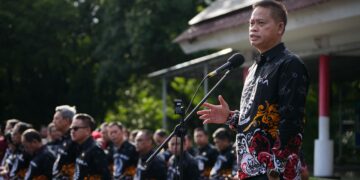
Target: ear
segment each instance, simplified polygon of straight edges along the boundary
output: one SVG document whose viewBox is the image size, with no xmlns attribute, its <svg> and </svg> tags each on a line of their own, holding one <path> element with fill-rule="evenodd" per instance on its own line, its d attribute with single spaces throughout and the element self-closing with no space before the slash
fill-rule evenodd
<svg viewBox="0 0 360 180">
<path fill-rule="evenodd" d="M 285 32 L 285 26 L 284 22 L 279 22 L 278 25 L 278 34 L 281 35 Z"/>
</svg>

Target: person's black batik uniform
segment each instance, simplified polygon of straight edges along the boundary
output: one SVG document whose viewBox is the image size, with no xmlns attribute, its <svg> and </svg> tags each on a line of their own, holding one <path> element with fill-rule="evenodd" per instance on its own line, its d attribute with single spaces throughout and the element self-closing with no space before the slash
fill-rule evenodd
<svg viewBox="0 0 360 180">
<path fill-rule="evenodd" d="M 114 147 L 113 143 L 109 143 L 107 147 L 104 149 L 103 150 L 105 154 L 107 159 L 108 165 L 107 164 L 109 171 L 110 169 L 110 173 L 113 174 L 112 172 L 113 170 L 113 155 Z"/>
<path fill-rule="evenodd" d="M 216 161 L 218 156 L 218 152 L 211 144 L 207 144 L 207 145 L 201 148 L 198 148 L 197 153 L 195 157 L 198 163 L 198 167 L 201 175 L 201 179 L 205 180 L 208 179 L 209 179 L 210 173 L 210 172 Z"/>
<path fill-rule="evenodd" d="M 43 146 L 35 155 L 31 161 L 30 162 L 29 168 L 28 168 L 24 179 L 27 180 L 44 180 L 48 180 L 52 179 L 52 167 L 55 160 L 55 157 L 49 150 L 46 146 Z"/>
<path fill-rule="evenodd" d="M 11 169 L 16 157 L 14 151 L 13 151 L 8 147 L 6 150 L 6 152 L 3 158 L 1 163 L 1 167 L 6 167 L 6 168 L 8 171 Z M 8 176 L 9 174 L 9 172 L 5 175 Z M 0 178 L 1 180 L 1 176 Z"/>
<path fill-rule="evenodd" d="M 182 161 L 183 173 L 183 179 L 186 180 L 199 180 L 200 176 L 200 172 L 199 171 L 197 162 L 194 157 L 192 157 L 189 153 L 185 151 L 184 154 Z M 179 168 L 180 164 L 179 160 L 179 156 L 177 156 L 173 155 L 170 159 L 169 161 L 169 165 L 167 173 L 167 179 L 170 180 L 179 180 L 180 178 L 180 170 Z"/>
<path fill-rule="evenodd" d="M 56 139 L 58 140 L 51 141 L 46 143 L 47 150 L 52 153 L 55 157 L 55 159 L 56 159 L 58 152 L 59 148 L 62 147 L 62 144 L 60 139 Z"/>
<path fill-rule="evenodd" d="M 220 152 L 215 163 L 215 164 L 211 170 L 210 175 L 210 179 L 217 180 L 226 179 L 226 177 L 232 177 L 234 174 L 234 164 L 236 164 L 236 158 L 234 150 L 233 151 L 232 146 L 230 146 L 224 150 Z"/>
<path fill-rule="evenodd" d="M 120 146 L 122 147 L 118 148 L 114 146 L 113 157 L 113 176 L 115 180 L 119 179 L 124 180 L 132 179 L 135 174 L 137 163 L 138 157 L 138 153 L 137 153 L 134 145 L 127 141 L 126 141 Z"/>
<path fill-rule="evenodd" d="M 110 180 L 111 176 L 110 172 L 108 168 L 108 164 L 106 156 L 104 152 L 92 138 L 93 137 L 89 137 L 83 144 L 79 145 L 78 150 L 75 166 L 75 171 L 73 179 L 76 180 L 88 180 L 93 179 Z"/>
<path fill-rule="evenodd" d="M 14 152 L 13 161 L 9 174 L 10 179 L 24 179 L 25 175 L 25 174 L 30 163 L 31 156 L 27 153 L 24 151 L 22 146 L 18 146 Z"/>
<path fill-rule="evenodd" d="M 71 140 L 70 131 L 69 131 L 64 135 L 63 135 L 60 141 L 56 141 L 60 144 L 54 146 L 58 147 L 56 154 L 56 159 L 54 163 L 52 172 L 53 176 L 53 179 L 68 179 L 72 177 L 74 173 L 75 169 L 75 160 L 76 156 L 77 144 Z"/>
<path fill-rule="evenodd" d="M 149 158 L 152 153 L 153 155 L 153 151 L 150 151 L 148 154 L 143 157 L 139 158 L 138 163 L 136 170 L 136 174 L 134 178 L 134 180 L 166 180 L 167 173 L 167 169 L 165 161 L 158 156 L 153 159 L 147 166 L 146 170 L 143 165 L 144 165 L 145 161 Z"/>
<path fill-rule="evenodd" d="M 165 161 L 167 168 L 169 165 L 169 161 L 172 155 L 172 154 L 168 149 L 166 150 L 165 150 L 159 153 L 158 157 Z"/>
<path fill-rule="evenodd" d="M 197 149 L 193 147 L 192 147 L 188 149 L 187 148 L 187 152 L 192 156 L 195 157 L 197 153 Z"/>
</svg>

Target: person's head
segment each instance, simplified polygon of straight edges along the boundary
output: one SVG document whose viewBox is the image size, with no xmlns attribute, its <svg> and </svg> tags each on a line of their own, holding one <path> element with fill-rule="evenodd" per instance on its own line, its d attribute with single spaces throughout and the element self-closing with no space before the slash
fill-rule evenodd
<svg viewBox="0 0 360 180">
<path fill-rule="evenodd" d="M 167 138 L 167 134 L 165 130 L 163 129 L 160 129 L 156 130 L 153 136 L 153 139 L 156 145 L 158 146 L 163 143 L 163 141 Z"/>
<path fill-rule="evenodd" d="M 105 122 L 103 123 L 102 123 L 100 127 L 100 131 L 102 139 L 106 142 L 110 142 L 110 139 L 108 133 L 108 124 L 109 123 Z"/>
<path fill-rule="evenodd" d="M 191 149 L 193 145 L 192 140 L 192 138 L 190 134 L 186 134 L 184 140 L 184 148 L 187 150 Z"/>
<path fill-rule="evenodd" d="M 124 131 L 124 126 L 119 122 L 110 122 L 108 126 L 108 134 L 110 139 L 114 144 L 118 146 L 121 145 L 124 141 L 124 134 L 123 129 Z"/>
<path fill-rule="evenodd" d="M 224 128 L 218 128 L 213 134 L 214 143 L 218 151 L 222 151 L 229 147 L 231 144 L 231 136 L 229 132 Z"/>
<path fill-rule="evenodd" d="M 21 137 L 21 141 L 24 148 L 25 152 L 29 153 L 31 155 L 38 151 L 39 151 L 42 146 L 41 136 L 39 132 L 34 129 L 26 129 L 28 130 L 24 131 Z"/>
<path fill-rule="evenodd" d="M 54 141 L 60 139 L 62 134 L 61 132 L 57 130 L 54 123 L 50 123 L 48 126 L 48 137 L 49 141 Z"/>
<path fill-rule="evenodd" d="M 281 42 L 282 35 L 284 34 L 286 23 L 287 25 L 287 11 L 285 7 L 282 3 L 272 0 L 264 0 L 259 2 L 258 2 L 253 5 L 253 10 L 249 22 L 249 38 L 251 45 L 255 47 L 261 53 L 265 52 Z"/>
<path fill-rule="evenodd" d="M 169 149 L 170 152 L 175 155 L 179 155 L 180 153 L 180 142 L 181 138 L 178 136 L 174 135 L 170 140 L 168 143 Z M 183 152 L 184 151 L 186 150 L 184 146 Z"/>
<path fill-rule="evenodd" d="M 47 126 L 43 125 L 40 127 L 40 128 L 39 132 L 42 138 L 47 138 L 48 134 L 48 130 Z"/>
<path fill-rule="evenodd" d="M 146 155 L 147 154 L 152 150 L 153 146 L 152 136 L 153 134 L 148 130 L 139 130 L 135 138 L 135 143 L 136 151 L 142 156 Z"/>
<path fill-rule="evenodd" d="M 25 130 L 26 131 L 28 129 L 32 128 L 32 125 L 29 124 L 24 122 L 18 122 L 14 127 L 12 130 L 11 137 L 12 137 L 12 141 L 14 145 L 18 145 L 21 144 L 21 136 Z"/>
<path fill-rule="evenodd" d="M 17 119 L 8 119 L 10 120 L 6 120 L 6 126 L 5 124 L 4 134 L 11 133 L 12 130 L 17 123 L 21 121 Z"/>
<path fill-rule="evenodd" d="M 76 114 L 73 118 L 70 128 L 71 139 L 75 142 L 79 144 L 81 144 L 87 140 L 91 135 L 92 131 L 95 130 L 96 126 L 95 121 L 90 115 L 81 113 L 80 114 Z"/>
<path fill-rule="evenodd" d="M 199 147 L 203 147 L 207 145 L 209 143 L 208 140 L 208 135 L 206 131 L 202 128 L 195 128 L 194 131 L 194 140 L 195 144 Z"/>
<path fill-rule="evenodd" d="M 128 140 L 133 143 L 135 143 L 135 139 L 137 135 L 137 134 L 139 131 L 139 129 L 135 129 L 131 131 L 130 134 L 129 139 Z"/>
<path fill-rule="evenodd" d="M 52 121 L 55 125 L 56 129 L 65 134 L 68 130 L 72 122 L 73 117 L 76 113 L 76 108 L 68 105 L 60 105 L 62 106 L 57 106 L 55 109 L 55 113 L 53 117 L 53 121 Z"/>
</svg>

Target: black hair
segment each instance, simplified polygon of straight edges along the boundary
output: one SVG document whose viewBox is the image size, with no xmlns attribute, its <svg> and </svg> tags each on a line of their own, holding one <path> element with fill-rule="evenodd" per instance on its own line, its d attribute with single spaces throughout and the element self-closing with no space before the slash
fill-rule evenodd
<svg viewBox="0 0 360 180">
<path fill-rule="evenodd" d="M 86 123 L 87 126 L 90 127 L 91 131 L 94 131 L 96 127 L 95 120 L 88 114 L 82 113 L 78 113 L 80 114 L 76 114 L 73 118 L 74 119 L 79 119 L 83 121 L 85 123 Z"/>
</svg>

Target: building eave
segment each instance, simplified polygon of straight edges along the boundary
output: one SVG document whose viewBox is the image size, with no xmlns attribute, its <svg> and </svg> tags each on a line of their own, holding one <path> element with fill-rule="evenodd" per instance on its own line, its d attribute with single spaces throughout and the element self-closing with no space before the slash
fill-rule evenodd
<svg viewBox="0 0 360 180">
<path fill-rule="evenodd" d="M 245 6 L 240 9 L 235 10 L 230 12 L 226 14 L 221 14 L 215 17 L 205 19 L 202 21 L 195 21 L 198 23 L 192 25 L 186 30 L 173 40 L 174 43 L 180 43 L 184 41 L 190 41 L 190 42 L 195 40 L 199 37 L 226 29 L 230 29 L 231 28 L 240 26 L 247 23 L 250 16 L 252 10 L 250 6 Z M 293 0 L 284 1 L 289 13 L 301 9 L 305 8 L 321 3 L 325 2 L 330 0 L 311 0 L 303 1 Z M 227 1 L 222 1 L 225 2 Z"/>
</svg>

